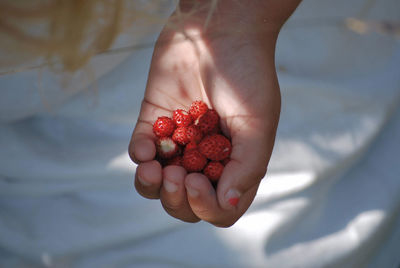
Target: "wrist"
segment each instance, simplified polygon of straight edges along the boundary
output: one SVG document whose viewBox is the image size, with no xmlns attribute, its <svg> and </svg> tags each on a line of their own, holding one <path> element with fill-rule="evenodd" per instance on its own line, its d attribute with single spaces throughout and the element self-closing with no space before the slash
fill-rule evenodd
<svg viewBox="0 0 400 268">
<path fill-rule="evenodd" d="M 216 31 L 234 34 L 243 33 L 262 36 L 263 35 L 278 37 L 277 36 L 282 26 L 297 7 L 301 0 L 272 0 L 268 1 L 262 0 L 243 1 L 231 0 L 180 0 L 179 7 L 179 11 L 184 19 L 192 23 L 196 23 L 200 26 L 206 26 L 208 31 L 216 32 Z"/>
</svg>

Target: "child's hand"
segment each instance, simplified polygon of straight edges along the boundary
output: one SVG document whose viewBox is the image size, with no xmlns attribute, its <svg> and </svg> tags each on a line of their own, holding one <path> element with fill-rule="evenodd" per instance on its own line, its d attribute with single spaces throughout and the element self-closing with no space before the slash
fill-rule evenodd
<svg viewBox="0 0 400 268">
<path fill-rule="evenodd" d="M 274 48 L 278 30 L 275 25 L 263 28 L 262 31 L 245 31 L 240 23 L 237 28 L 228 27 L 231 17 L 224 22 L 220 17 L 210 21 L 207 31 L 203 30 L 204 20 L 195 15 L 181 24 L 174 18 L 172 26 L 167 26 L 161 34 L 155 48 L 145 94 L 139 118 L 133 134 L 129 150 L 132 159 L 138 164 L 135 182 L 136 189 L 143 197 L 160 199 L 165 210 L 172 216 L 187 222 L 207 221 L 217 226 L 230 226 L 241 217 L 253 201 L 261 179 L 264 177 L 272 150 L 280 111 L 280 94 L 274 64 Z M 152 125 L 159 115 L 170 116 L 176 108 L 187 108 L 195 100 L 201 99 L 218 112 L 221 118 L 223 133 L 231 137 L 233 147 L 230 161 L 226 166 L 215 190 L 205 175 L 197 173 L 186 174 L 184 168 L 176 166 L 168 166 L 163 169 L 157 161 L 153 160 L 156 153 Z M 225 28 L 234 30 L 226 33 Z"/>
</svg>

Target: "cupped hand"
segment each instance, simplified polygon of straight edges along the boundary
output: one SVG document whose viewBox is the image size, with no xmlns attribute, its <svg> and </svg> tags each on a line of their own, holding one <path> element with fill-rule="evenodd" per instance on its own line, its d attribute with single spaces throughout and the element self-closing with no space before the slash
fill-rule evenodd
<svg viewBox="0 0 400 268">
<path fill-rule="evenodd" d="M 138 164 L 135 180 L 135 187 L 142 196 L 153 199 L 159 199 L 167 213 L 176 218 L 188 222 L 206 221 L 216 226 L 224 227 L 231 226 L 242 216 L 251 204 L 256 194 L 260 181 L 264 177 L 272 150 L 280 112 L 280 94 L 274 64 L 274 52 L 276 33 L 272 31 L 270 35 L 243 31 L 239 28 L 227 32 L 220 30 L 227 25 L 219 20 L 211 22 L 205 30 L 203 20 L 189 19 L 180 24 L 175 16 L 169 25 L 162 32 L 155 47 L 144 98 L 142 104 L 138 121 L 134 130 L 129 148 L 130 157 Z M 225 167 L 216 190 L 206 177 L 199 173 L 187 174 L 183 167 L 175 166 L 168 166 L 164 168 L 154 159 L 156 154 L 155 137 L 152 131 L 152 125 L 158 116 L 170 116 L 173 110 L 180 108 L 188 109 L 191 103 L 196 100 L 202 100 L 218 112 L 221 118 L 221 127 L 224 134 L 230 137 L 232 142 L 231 160 Z"/>
</svg>

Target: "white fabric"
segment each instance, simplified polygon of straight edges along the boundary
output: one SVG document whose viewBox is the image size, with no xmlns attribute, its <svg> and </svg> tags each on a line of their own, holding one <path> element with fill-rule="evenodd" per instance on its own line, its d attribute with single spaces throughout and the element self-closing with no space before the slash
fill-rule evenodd
<svg viewBox="0 0 400 268">
<path fill-rule="evenodd" d="M 131 55 L 120 55 L 113 65 L 107 65 L 114 56 L 94 59 L 97 80 L 91 91 L 83 89 L 90 85 L 75 77 L 73 96 L 59 97 L 63 92 L 54 76 L 44 71 L 45 86 L 51 89 L 43 101 L 39 95 L 30 99 L 29 93 L 38 93 L 37 70 L 0 76 L 0 149 L 0 267 L 299 267 L 397 267 L 400 263 L 400 169 L 398 158 L 400 130 L 400 45 L 397 37 L 372 31 L 361 35 L 351 31 L 343 24 L 345 18 L 358 16 L 369 1 L 329 1 L 305 0 L 282 31 L 278 44 L 277 61 L 282 92 L 283 106 L 276 144 L 267 175 L 251 208 L 234 226 L 228 229 L 218 229 L 206 223 L 186 224 L 172 218 L 163 211 L 159 202 L 142 198 L 135 192 L 132 184 L 135 169 L 126 152 L 132 129 L 137 118 L 151 56 L 151 48 L 141 50 Z M 399 20 L 400 3 L 395 0 L 374 2 L 365 19 Z M 96 68 L 105 65 L 109 67 L 101 72 Z"/>
</svg>

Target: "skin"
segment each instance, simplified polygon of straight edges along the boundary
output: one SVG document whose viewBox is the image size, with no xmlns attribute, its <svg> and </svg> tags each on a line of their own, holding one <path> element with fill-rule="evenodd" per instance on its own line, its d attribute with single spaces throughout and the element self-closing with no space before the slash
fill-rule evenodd
<svg viewBox="0 0 400 268">
<path fill-rule="evenodd" d="M 129 147 L 129 153 L 133 161 L 138 164 L 135 179 L 135 186 L 139 194 L 149 199 L 159 199 L 166 212 L 176 218 L 186 222 L 206 221 L 218 227 L 228 227 L 235 223 L 246 211 L 254 199 L 261 180 L 265 175 L 273 147 L 280 111 L 280 92 L 275 69 L 274 57 L 276 40 L 282 25 L 301 1 L 295 0 L 252 1 L 245 5 L 233 0 L 220 0 L 214 10 L 212 1 L 191 1 L 182 1 L 162 32 L 155 46 L 146 89 L 139 116 Z M 188 109 L 193 100 L 202 100 L 219 113 L 223 132 L 232 139 L 232 148 L 231 161 L 226 165 L 216 191 L 204 175 L 197 173 L 187 174 L 182 167 L 168 166 L 163 169 L 157 161 L 153 160 L 156 153 L 152 125 L 158 116 L 169 115 L 177 108 Z M 210 20 L 210 10 L 214 11 Z"/>
</svg>

